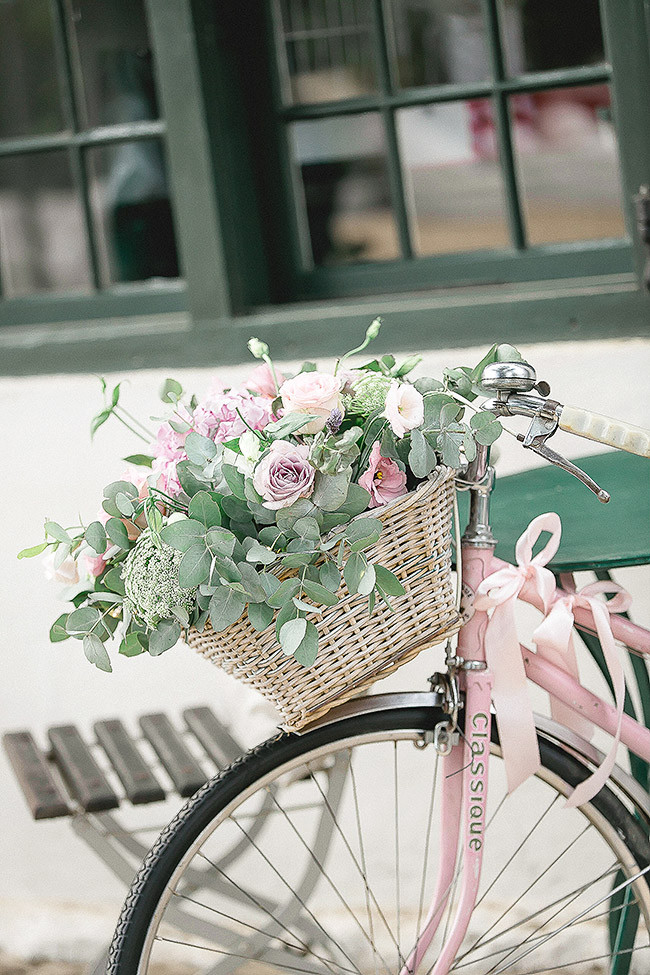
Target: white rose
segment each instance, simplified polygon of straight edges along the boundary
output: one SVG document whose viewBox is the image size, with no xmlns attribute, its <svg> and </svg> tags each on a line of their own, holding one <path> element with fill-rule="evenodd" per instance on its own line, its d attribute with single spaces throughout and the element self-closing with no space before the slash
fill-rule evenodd
<svg viewBox="0 0 650 975">
<path fill-rule="evenodd" d="M 300 374 L 282 384 L 280 392 L 285 412 L 313 414 L 317 417 L 300 428 L 299 433 L 314 434 L 322 430 L 332 410 L 337 409 L 343 413 L 343 406 L 341 398 L 341 383 L 339 379 L 329 374 L 314 371 Z"/>
</svg>

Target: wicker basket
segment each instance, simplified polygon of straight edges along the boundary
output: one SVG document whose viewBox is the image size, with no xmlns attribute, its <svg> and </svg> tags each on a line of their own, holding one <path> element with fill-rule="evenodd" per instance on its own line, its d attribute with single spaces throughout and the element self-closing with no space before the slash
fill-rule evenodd
<svg viewBox="0 0 650 975">
<path fill-rule="evenodd" d="M 188 644 L 230 674 L 259 690 L 281 712 L 286 730 L 296 730 L 345 700 L 358 695 L 381 677 L 387 676 L 425 649 L 455 633 L 460 624 L 451 577 L 451 529 L 454 489 L 454 470 L 440 466 L 416 491 L 368 513 L 386 523 L 379 541 L 367 551 L 370 558 L 394 572 L 403 583 L 407 594 L 390 600 L 397 611 L 393 614 L 380 599 L 369 618 L 366 598 L 349 594 L 343 582 L 338 605 L 326 608 L 316 625 L 319 633 L 318 660 L 308 669 L 283 653 L 277 641 L 273 624 L 261 633 L 253 629 L 245 615 L 223 633 L 214 633 L 208 624 L 202 633 L 192 629 L 187 635 Z"/>
</svg>

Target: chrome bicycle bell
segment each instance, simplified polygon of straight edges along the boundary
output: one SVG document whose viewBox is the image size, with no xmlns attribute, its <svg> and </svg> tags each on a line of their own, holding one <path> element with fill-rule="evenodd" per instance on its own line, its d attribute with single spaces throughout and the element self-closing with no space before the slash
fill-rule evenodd
<svg viewBox="0 0 650 975">
<path fill-rule="evenodd" d="M 535 388 L 536 382 L 536 374 L 534 368 L 526 362 L 521 361 L 517 362 L 497 362 L 487 365 L 483 371 L 479 384 L 486 390 L 499 393 L 522 392 L 529 392 Z"/>
</svg>

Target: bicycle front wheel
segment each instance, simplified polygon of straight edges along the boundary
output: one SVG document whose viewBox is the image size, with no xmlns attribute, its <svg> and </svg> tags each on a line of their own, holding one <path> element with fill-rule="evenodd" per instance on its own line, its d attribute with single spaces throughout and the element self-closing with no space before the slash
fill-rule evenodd
<svg viewBox="0 0 650 975">
<path fill-rule="evenodd" d="M 110 951 L 109 975 L 165 972 L 256 973 L 295 972 L 307 975 L 377 975 L 400 972 L 416 942 L 431 900 L 441 850 L 456 838 L 440 834 L 438 816 L 446 760 L 426 743 L 426 736 L 445 715 L 434 707 L 403 707 L 360 714 L 298 736 L 280 735 L 255 749 L 198 792 L 159 837 L 140 870 L 125 903 Z M 650 862 L 650 846 L 638 812 L 627 799 L 608 787 L 580 810 L 566 809 L 563 798 L 589 773 L 585 763 L 540 734 L 541 773 L 508 797 L 496 734 L 492 746 L 484 865 L 480 892 L 467 935 L 450 970 L 472 975 L 529 975 L 559 971 L 568 975 L 640 974 L 649 970 L 648 921 L 650 917 L 650 893 L 643 870 Z M 454 882 L 440 927 L 419 971 L 426 973 L 432 968 L 453 914 L 463 863 L 459 855 Z"/>
</svg>

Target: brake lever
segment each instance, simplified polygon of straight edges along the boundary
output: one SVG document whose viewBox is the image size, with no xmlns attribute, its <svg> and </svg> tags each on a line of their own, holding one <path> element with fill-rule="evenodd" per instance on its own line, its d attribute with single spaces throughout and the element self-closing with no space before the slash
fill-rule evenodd
<svg viewBox="0 0 650 975">
<path fill-rule="evenodd" d="M 553 450 L 545 445 L 543 442 L 533 442 L 526 444 L 524 435 L 517 434 L 517 439 L 524 444 L 524 448 L 532 450 L 540 456 L 574 476 L 595 494 L 599 501 L 606 503 L 610 501 L 610 494 L 599 486 L 588 474 Z"/>
<path fill-rule="evenodd" d="M 486 409 L 498 416 L 524 415 L 530 417 L 531 422 L 525 435 L 517 434 L 517 439 L 527 449 L 531 449 L 540 456 L 574 476 L 597 496 L 599 501 L 606 503 L 610 501 L 610 494 L 599 486 L 588 474 L 553 450 L 545 445 L 546 440 L 556 432 L 562 407 L 559 402 L 544 397 L 524 393 L 512 392 L 505 397 L 501 396 L 482 404 L 482 409 Z"/>
</svg>

